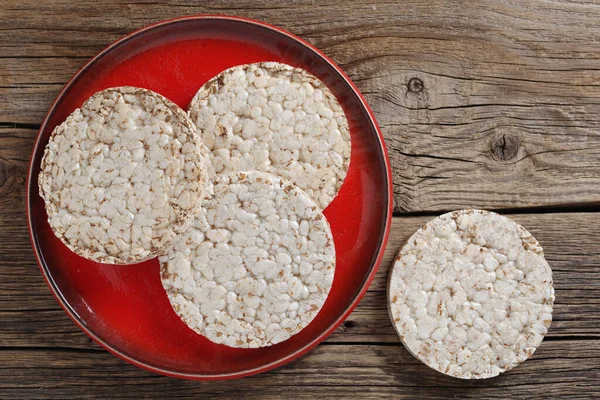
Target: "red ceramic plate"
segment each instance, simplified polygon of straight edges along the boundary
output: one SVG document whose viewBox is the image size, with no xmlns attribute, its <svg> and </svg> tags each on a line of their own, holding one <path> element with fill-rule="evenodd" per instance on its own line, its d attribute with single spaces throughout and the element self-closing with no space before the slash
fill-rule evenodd
<svg viewBox="0 0 600 400">
<path fill-rule="evenodd" d="M 83 67 L 62 90 L 42 125 L 32 157 L 28 185 L 28 219 L 33 246 L 43 275 L 60 304 L 77 324 L 92 338 L 111 352 L 136 365 L 166 375 L 194 379 L 221 379 L 247 376 L 275 368 L 305 353 L 333 332 L 357 304 L 372 280 L 380 262 L 390 228 L 392 204 L 390 167 L 383 139 L 373 115 L 361 94 L 341 69 L 311 45 L 285 31 L 256 21 L 224 16 L 197 16 L 177 19 L 159 23 L 132 33 L 108 47 Z M 70 252 L 52 232 L 48 224 L 43 201 L 39 195 L 37 181 L 42 154 L 53 129 L 95 92 L 113 86 L 132 85 L 157 91 L 185 109 L 200 86 L 224 69 L 237 65 L 261 61 L 279 61 L 306 69 L 324 81 L 340 101 L 348 117 L 351 129 L 352 147 L 350 169 L 339 195 L 325 211 L 333 232 L 337 255 L 337 265 L 333 287 L 323 309 L 308 327 L 287 341 L 268 348 L 256 349 L 236 349 L 214 344 L 191 330 L 174 313 L 161 286 L 157 259 L 131 266 L 106 265 L 85 260 Z"/>
</svg>

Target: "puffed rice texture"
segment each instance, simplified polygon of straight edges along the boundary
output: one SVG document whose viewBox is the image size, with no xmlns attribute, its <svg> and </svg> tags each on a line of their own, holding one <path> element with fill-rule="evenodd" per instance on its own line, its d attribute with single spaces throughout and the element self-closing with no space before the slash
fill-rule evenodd
<svg viewBox="0 0 600 400">
<path fill-rule="evenodd" d="M 163 96 L 145 89 L 130 87 L 119 87 L 104 90 L 93 95 L 52 132 L 41 163 L 41 171 L 38 182 L 41 195 L 45 202 L 49 223 L 55 234 L 76 254 L 94 261 L 113 264 L 125 264 L 143 261 L 159 254 L 170 244 L 177 233 L 186 229 L 203 195 L 208 179 L 206 166 L 208 162 L 195 126 L 184 111 Z"/>
<path fill-rule="evenodd" d="M 350 164 L 351 141 L 348 122 L 342 108 L 336 98 L 323 82 L 305 70 L 274 62 L 263 62 L 254 64 L 236 66 L 221 73 L 205 84 L 198 92 L 189 106 L 190 114 L 209 151 L 212 168 L 209 172 L 211 176 L 221 173 L 250 170 L 264 171 L 279 175 L 291 181 L 311 196 L 323 210 L 328 206 L 340 190 Z"/>
<path fill-rule="evenodd" d="M 333 282 L 335 267 L 335 248 L 329 225 L 316 203 L 305 193 L 288 181 L 267 173 L 252 171 L 219 176 L 215 181 L 214 196 L 204 204 L 191 229 L 176 242 L 172 250 L 160 258 L 162 282 L 174 310 L 189 327 L 214 342 L 237 348 L 252 348 L 269 346 L 283 341 L 298 333 L 312 321 L 324 304 Z"/>
<path fill-rule="evenodd" d="M 388 292 L 388 302 L 391 319 L 405 347 L 417 358 L 435 370 L 454 377 L 466 379 L 489 378 L 511 369 L 531 356 L 542 341 L 551 323 L 554 294 L 551 270 L 536 239 L 524 228 L 508 218 L 495 213 L 478 210 L 463 210 L 445 214 L 427 223 L 412 236 L 398 254 L 390 276 Z"/>
</svg>

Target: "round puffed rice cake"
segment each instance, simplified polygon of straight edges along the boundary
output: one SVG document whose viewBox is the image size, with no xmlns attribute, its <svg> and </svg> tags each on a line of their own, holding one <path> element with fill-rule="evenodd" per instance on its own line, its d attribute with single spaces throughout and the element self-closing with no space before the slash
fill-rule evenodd
<svg viewBox="0 0 600 400">
<path fill-rule="evenodd" d="M 189 106 L 190 114 L 208 148 L 212 167 L 211 175 L 222 173 L 251 170 L 258 170 L 282 176 L 295 184 L 310 195 L 322 209 L 326 208 L 337 194 L 346 176 L 350 161 L 351 143 L 348 122 L 340 104 L 323 82 L 305 70 L 274 62 L 262 62 L 254 64 L 236 66 L 224 71 L 206 83 L 198 92 Z"/>
<path fill-rule="evenodd" d="M 76 254 L 94 261 L 113 264 L 125 264 L 139 262 L 157 256 L 190 223 L 208 181 L 206 166 L 208 161 L 195 127 L 185 112 L 166 98 L 149 90 L 131 87 L 118 87 L 104 90 L 95 94 L 53 131 L 43 157 L 38 183 L 41 195 L 45 202 L 50 226 L 56 235 Z"/>
<path fill-rule="evenodd" d="M 427 223 L 412 236 L 398 254 L 390 276 L 388 292 L 388 302 L 391 319 L 404 345 L 414 356 L 433 369 L 454 377 L 466 379 L 490 378 L 513 368 L 531 356 L 542 341 L 551 323 L 554 294 L 551 269 L 545 259 L 540 245 L 528 231 L 510 219 L 492 212 L 477 210 L 463 210 L 445 214 Z"/>
<path fill-rule="evenodd" d="M 162 282 L 174 310 L 190 328 L 214 342 L 237 348 L 252 348 L 269 346 L 283 341 L 298 333 L 310 323 L 322 307 L 332 286 L 335 267 L 335 248 L 329 224 L 312 198 L 288 181 L 267 173 L 254 171 L 246 173 L 241 172 L 219 176 L 215 181 L 213 197 L 205 202 L 191 229 L 176 241 L 172 250 L 160 258 Z"/>
</svg>

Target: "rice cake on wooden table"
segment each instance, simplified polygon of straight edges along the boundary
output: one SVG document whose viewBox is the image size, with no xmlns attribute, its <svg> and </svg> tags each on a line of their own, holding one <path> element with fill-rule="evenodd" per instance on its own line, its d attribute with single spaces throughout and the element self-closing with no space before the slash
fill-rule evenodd
<svg viewBox="0 0 600 400">
<path fill-rule="evenodd" d="M 76 254 L 94 261 L 113 264 L 123 264 L 143 261 L 161 253 L 191 218 L 207 184 L 206 158 L 194 125 L 183 110 L 163 96 L 145 89 L 130 87 L 109 88 L 95 94 L 53 131 L 42 160 L 39 181 L 40 194 L 44 198 L 50 226 L 56 235 Z"/>
<path fill-rule="evenodd" d="M 427 223 L 412 236 L 398 254 L 390 275 L 388 297 L 390 317 L 405 347 L 416 357 L 430 367 L 448 375 L 464 379 L 489 378 L 511 369 L 531 356 L 542 341 L 551 323 L 554 295 L 551 270 L 536 239 L 521 226 L 510 219 L 491 212 L 476 210 L 463 210 L 445 214 Z"/>
</svg>

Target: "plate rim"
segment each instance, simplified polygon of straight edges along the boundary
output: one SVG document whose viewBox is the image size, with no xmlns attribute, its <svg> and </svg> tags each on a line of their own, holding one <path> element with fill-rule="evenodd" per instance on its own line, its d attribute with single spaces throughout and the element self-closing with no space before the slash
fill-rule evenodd
<svg viewBox="0 0 600 400">
<path fill-rule="evenodd" d="M 58 303 L 76 325 L 97 344 L 119 358 L 142 369 L 171 377 L 194 380 L 220 380 L 241 378 L 265 372 L 281 366 L 307 353 L 332 334 L 346 319 L 362 299 L 370 286 L 382 261 L 390 233 L 393 210 L 393 185 L 390 161 L 384 138 L 373 112 L 360 91 L 343 70 L 325 54 L 307 41 L 283 29 L 264 22 L 244 17 L 215 14 L 200 14 L 191 16 L 183 16 L 156 22 L 133 31 L 111 43 L 90 59 L 71 77 L 58 94 L 45 116 L 38 132 L 31 155 L 26 185 L 26 210 L 29 236 L 37 263 L 44 279 Z M 47 127 L 50 116 L 73 82 L 85 70 L 102 57 L 124 42 L 147 31 L 163 26 L 189 20 L 210 20 L 239 22 L 267 29 L 288 37 L 314 53 L 333 68 L 340 77 L 349 85 L 360 101 L 361 105 L 367 112 L 371 126 L 375 128 L 384 163 L 387 188 L 387 204 L 383 234 L 378 245 L 377 255 L 362 286 L 345 310 L 329 327 L 303 347 L 275 361 L 258 367 L 230 373 L 218 374 L 187 373 L 174 371 L 154 366 L 136 359 L 111 346 L 86 327 L 82 320 L 66 301 L 55 283 L 41 254 L 33 234 L 33 222 L 31 208 L 31 187 L 34 170 L 34 160 L 40 144 L 42 133 Z"/>
</svg>

